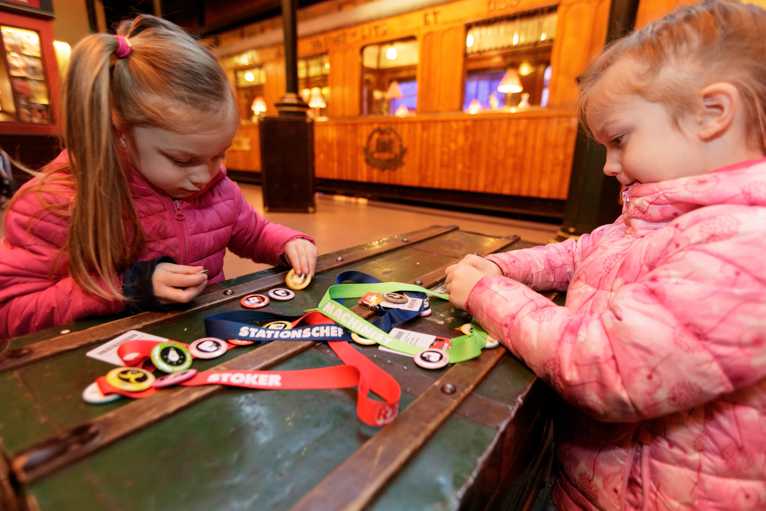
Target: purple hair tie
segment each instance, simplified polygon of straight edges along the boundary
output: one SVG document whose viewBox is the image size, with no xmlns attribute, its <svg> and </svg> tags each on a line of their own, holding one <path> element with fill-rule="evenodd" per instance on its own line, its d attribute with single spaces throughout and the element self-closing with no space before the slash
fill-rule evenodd
<svg viewBox="0 0 766 511">
<path fill-rule="evenodd" d="M 119 35 L 115 37 L 117 40 L 117 45 L 115 51 L 115 56 L 119 59 L 127 58 L 131 54 L 133 50 L 131 43 L 123 36 Z"/>
</svg>

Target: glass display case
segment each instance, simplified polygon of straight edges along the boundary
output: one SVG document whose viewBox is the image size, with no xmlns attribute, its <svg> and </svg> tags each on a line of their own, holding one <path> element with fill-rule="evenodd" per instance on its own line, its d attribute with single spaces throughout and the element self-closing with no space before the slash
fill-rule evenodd
<svg viewBox="0 0 766 511">
<path fill-rule="evenodd" d="M 4 65 L 0 72 L 0 120 L 47 124 L 51 122 L 50 101 L 50 94 L 45 76 L 41 50 L 40 36 L 36 31 L 0 24 L 1 55 Z"/>
<path fill-rule="evenodd" d="M 42 2 L 7 2 L 0 1 L 0 133 L 15 134 L 56 134 L 57 130 L 56 106 L 59 92 L 59 78 L 53 46 L 52 27 L 52 14 Z"/>
</svg>

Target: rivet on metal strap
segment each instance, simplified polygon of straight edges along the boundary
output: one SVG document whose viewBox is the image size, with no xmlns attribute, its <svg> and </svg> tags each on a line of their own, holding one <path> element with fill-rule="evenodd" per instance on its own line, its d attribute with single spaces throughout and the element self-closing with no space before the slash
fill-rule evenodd
<svg viewBox="0 0 766 511">
<path fill-rule="evenodd" d="M 340 255 L 336 257 L 336 261 L 338 262 L 342 262 L 343 260 L 343 256 Z"/>
<path fill-rule="evenodd" d="M 230 296 L 234 294 L 234 291 L 231 289 L 227 289 L 223 291 L 223 294 L 227 296 Z"/>
<path fill-rule="evenodd" d="M 447 383 L 442 386 L 441 389 L 442 392 L 449 395 L 453 394 L 456 392 L 456 388 L 454 384 Z"/>
</svg>

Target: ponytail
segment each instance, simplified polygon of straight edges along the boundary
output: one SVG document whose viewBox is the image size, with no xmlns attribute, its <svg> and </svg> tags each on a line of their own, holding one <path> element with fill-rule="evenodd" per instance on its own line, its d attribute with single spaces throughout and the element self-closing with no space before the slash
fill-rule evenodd
<svg viewBox="0 0 766 511">
<path fill-rule="evenodd" d="M 112 57 L 118 43 L 113 35 L 95 34 L 87 37 L 76 47 L 71 59 L 64 92 L 65 118 L 65 144 L 67 148 L 76 192 L 67 245 L 70 274 L 83 289 L 105 299 L 122 299 L 123 295 L 116 275 L 117 271 L 124 269 L 137 257 L 142 237 L 126 178 L 117 158 L 116 139 L 112 123 L 112 108 L 110 80 L 111 66 L 125 64 Z"/>
</svg>

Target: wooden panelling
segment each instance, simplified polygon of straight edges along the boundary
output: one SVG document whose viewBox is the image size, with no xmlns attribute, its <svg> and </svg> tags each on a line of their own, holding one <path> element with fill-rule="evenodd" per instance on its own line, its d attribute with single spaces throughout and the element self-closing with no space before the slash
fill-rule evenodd
<svg viewBox="0 0 766 511">
<path fill-rule="evenodd" d="M 637 29 L 642 27 L 655 20 L 658 19 L 667 14 L 678 6 L 695 2 L 679 0 L 641 0 L 639 4 L 635 25 Z"/>
<path fill-rule="evenodd" d="M 434 112 L 453 112 L 461 110 L 463 89 L 464 71 L 465 25 L 457 25 L 450 28 L 428 32 L 423 35 L 420 42 L 420 62 L 418 68 L 418 92 L 417 111 L 425 113 Z"/>
<path fill-rule="evenodd" d="M 264 98 L 267 104 L 267 115 L 276 115 L 277 111 L 274 105 L 278 101 L 284 96 L 286 84 L 284 60 L 278 60 L 272 61 L 264 63 L 264 68 L 267 78 L 264 87 Z"/>
<path fill-rule="evenodd" d="M 577 123 L 571 112 L 531 111 L 511 114 L 472 116 L 465 115 L 421 116 L 410 118 L 375 118 L 321 122 L 315 126 L 316 176 L 320 178 L 421 187 L 437 188 L 556 199 L 566 199 Z M 379 127 L 391 127 L 400 135 L 406 151 L 403 165 L 395 170 L 380 170 L 367 165 L 363 152 L 371 132 Z"/>
<path fill-rule="evenodd" d="M 346 48 L 329 52 L 330 66 L 329 81 L 330 95 L 328 101 L 328 116 L 333 117 L 348 117 L 360 115 L 361 59 L 361 50 L 357 48 Z"/>
<path fill-rule="evenodd" d="M 260 171 L 261 167 L 260 152 L 260 147 L 258 129 L 258 124 L 250 123 L 243 123 L 239 128 L 236 134 L 231 147 L 227 152 L 225 161 L 228 168 L 245 171 Z"/>
<path fill-rule="evenodd" d="M 554 44 L 551 64 L 553 71 L 549 104 L 553 107 L 564 108 L 574 108 L 577 102 L 578 92 L 576 78 L 586 69 L 588 65 L 604 46 L 608 18 L 609 0 L 594 1 L 590 0 L 565 0 L 559 4 L 556 40 Z"/>
<path fill-rule="evenodd" d="M 576 130 L 575 108 L 578 92 L 575 79 L 604 47 L 610 0 L 457 0 L 432 7 L 300 38 L 297 49 L 301 58 L 326 53 L 330 60 L 328 114 L 330 121 L 315 124 L 316 176 L 320 178 L 557 199 L 566 199 Z M 503 17 L 554 5 L 558 6 L 558 24 L 551 57 L 553 73 L 550 86 L 549 109 L 473 116 L 461 113 L 465 75 L 464 53 L 466 26 L 480 21 Z M 418 115 L 406 118 L 360 117 L 361 75 L 361 50 L 366 45 L 404 38 L 416 37 L 420 44 L 420 61 L 418 67 Z M 227 55 L 226 46 L 242 51 L 243 38 L 253 37 L 257 64 L 263 64 L 267 77 L 264 94 L 271 114 L 275 112 L 273 105 L 283 94 L 285 78 L 281 46 L 257 46 L 257 34 L 277 25 L 268 21 L 261 31 L 248 27 L 218 37 L 217 55 Z M 369 134 L 376 126 L 391 126 L 402 136 L 407 150 L 402 168 L 392 171 L 382 171 L 366 165 L 363 150 Z M 237 134 L 238 143 L 227 153 L 227 166 L 239 170 L 260 170 L 260 158 L 257 125 L 244 124 Z M 643 0 L 647 2 L 666 2 L 679 0 Z"/>
</svg>

